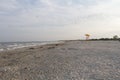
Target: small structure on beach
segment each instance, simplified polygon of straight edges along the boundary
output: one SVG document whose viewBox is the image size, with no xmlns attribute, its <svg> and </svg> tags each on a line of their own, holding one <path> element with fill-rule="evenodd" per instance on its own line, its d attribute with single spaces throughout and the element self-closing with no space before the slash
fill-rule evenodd
<svg viewBox="0 0 120 80">
<path fill-rule="evenodd" d="M 89 40 L 90 34 L 85 34 L 86 38 L 86 40 Z"/>
</svg>

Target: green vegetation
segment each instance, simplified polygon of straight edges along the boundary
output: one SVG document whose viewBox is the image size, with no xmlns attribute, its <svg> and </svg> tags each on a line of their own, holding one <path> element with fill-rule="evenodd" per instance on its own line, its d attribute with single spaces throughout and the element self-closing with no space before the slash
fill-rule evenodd
<svg viewBox="0 0 120 80">
<path fill-rule="evenodd" d="M 105 38 L 93 39 L 89 39 L 92 40 L 96 40 L 94 41 L 98 40 L 102 40 L 106 41 L 111 40 L 119 40 L 120 42 L 120 37 L 119 39 L 118 35 L 114 35 L 113 38 Z"/>
<path fill-rule="evenodd" d="M 120 38 L 116 35 L 114 36 L 113 37 L 114 40 L 118 40 Z"/>
</svg>

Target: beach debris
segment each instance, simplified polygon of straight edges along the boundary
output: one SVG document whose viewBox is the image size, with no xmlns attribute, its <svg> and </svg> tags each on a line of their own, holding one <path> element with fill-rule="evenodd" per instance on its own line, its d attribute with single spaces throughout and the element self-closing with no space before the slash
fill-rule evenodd
<svg viewBox="0 0 120 80">
<path fill-rule="evenodd" d="M 28 49 L 36 49 L 32 47 L 31 47 Z"/>
<path fill-rule="evenodd" d="M 56 47 L 51 47 L 53 46 L 49 47 L 47 48 L 49 49 L 54 49 Z"/>
<path fill-rule="evenodd" d="M 43 48 L 43 46 L 39 47 L 42 48 Z"/>
</svg>

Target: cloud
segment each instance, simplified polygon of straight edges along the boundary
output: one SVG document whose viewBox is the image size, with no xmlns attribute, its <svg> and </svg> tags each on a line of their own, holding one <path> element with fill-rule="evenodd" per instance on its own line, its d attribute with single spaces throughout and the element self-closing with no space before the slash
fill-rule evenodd
<svg viewBox="0 0 120 80">
<path fill-rule="evenodd" d="M 99 21 L 103 20 L 101 19 L 106 19 L 111 17 L 115 17 L 117 13 L 118 17 L 120 12 L 117 7 L 120 5 L 114 6 L 120 1 L 116 0 L 115 1 L 111 0 L 94 0 L 88 1 L 90 0 L 81 1 L 83 0 L 33 0 L 15 0 L 7 1 L 9 0 L 4 1 L 2 0 L 1 6 L 0 7 L 0 11 L 1 15 L 0 15 L 2 23 L 4 23 L 3 20 L 6 22 L 7 22 L 14 25 L 16 23 L 18 23 L 18 26 L 22 24 L 26 26 L 29 25 L 39 25 L 41 26 L 46 24 L 46 26 L 50 25 L 57 26 L 55 25 L 61 26 L 62 25 L 66 26 L 67 25 L 71 25 L 75 23 L 77 23 L 77 24 L 87 19 L 90 20 L 95 20 L 95 18 Z M 7 16 L 5 15 L 6 13 L 7 15 Z"/>
<path fill-rule="evenodd" d="M 11 19 L 15 17 L 17 18 L 15 19 L 21 19 L 22 23 L 24 20 L 27 21 L 32 19 L 33 21 L 34 19 L 33 24 L 38 18 L 38 20 L 42 18 L 43 22 L 45 18 L 45 20 L 46 24 L 47 19 L 51 19 L 49 21 L 54 24 L 54 22 L 58 20 L 59 23 L 59 20 L 64 21 L 72 21 L 70 20 L 74 18 L 74 17 L 81 16 L 85 16 L 89 14 L 84 15 L 86 11 L 87 13 L 89 8 L 84 7 L 80 7 L 86 3 L 84 3 L 81 1 L 81 4 L 80 1 L 80 0 L 72 1 L 74 0 L 65 0 L 67 1 L 61 0 L 35 0 L 33 3 L 33 0 L 13 0 L 11 1 L 2 1 L 3 6 L 1 7 L 0 8 L 1 9 L 5 10 L 4 11 L 0 10 L 1 13 L 6 13 L 12 16 L 9 16 Z M 80 5 L 79 7 L 78 3 L 80 3 Z M 86 1 L 87 3 L 91 3 L 89 2 L 87 2 L 87 0 Z M 36 20 L 34 20 L 35 18 Z M 76 5 L 78 6 L 75 6 Z M 27 19 L 29 20 L 26 20 Z"/>
<path fill-rule="evenodd" d="M 54 33 L 50 35 L 52 36 L 54 34 L 59 35 L 60 35 L 61 32 L 62 34 L 66 33 L 68 34 L 64 35 L 64 39 L 67 36 L 71 37 L 70 35 L 76 36 L 74 38 L 79 37 L 74 35 L 76 35 L 80 33 L 83 34 L 87 32 L 94 34 L 95 33 L 100 32 L 100 34 L 108 32 L 112 32 L 110 33 L 120 30 L 119 26 L 120 26 L 119 22 L 120 20 L 120 10 L 119 12 L 120 4 L 119 6 L 120 2 L 119 0 L 0 0 L 0 29 L 4 31 L 8 28 L 8 31 L 10 27 L 15 28 L 16 31 L 17 30 L 21 28 L 21 27 L 25 29 L 25 32 L 31 32 L 33 28 L 33 35 L 36 35 L 35 32 L 37 30 L 45 35 L 47 32 L 47 31 L 51 33 L 53 32 Z M 44 32 L 40 29 L 44 27 L 46 27 L 46 30 L 45 28 Z M 22 30 L 19 31 L 19 35 L 21 31 Z M 32 28 L 30 31 L 29 28 Z M 21 35 L 25 35 L 23 34 L 21 33 Z M 53 29 L 55 30 L 50 30 Z"/>
</svg>

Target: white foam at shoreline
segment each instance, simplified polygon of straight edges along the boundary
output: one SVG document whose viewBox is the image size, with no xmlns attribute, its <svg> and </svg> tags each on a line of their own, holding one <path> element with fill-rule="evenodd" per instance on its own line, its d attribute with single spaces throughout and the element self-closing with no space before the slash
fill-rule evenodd
<svg viewBox="0 0 120 80">
<path fill-rule="evenodd" d="M 0 51 L 4 51 L 4 49 L 0 49 Z"/>
<path fill-rule="evenodd" d="M 26 43 L 28 42 L 24 43 L 17 43 L 9 44 L 5 47 L 0 49 L 0 53 L 1 51 L 12 50 L 21 48 L 30 47 L 37 46 L 49 44 L 61 43 L 61 41 L 49 41 L 51 42 L 47 41 L 49 42 L 42 42 L 38 43 L 40 42 L 36 43 L 32 42 L 34 43 Z M 62 40 L 62 42 L 63 42 L 63 41 Z"/>
</svg>

